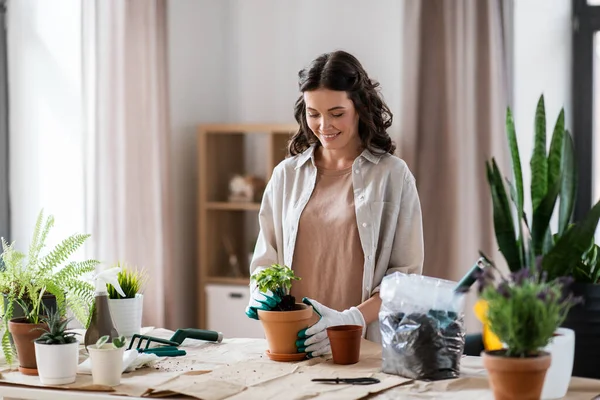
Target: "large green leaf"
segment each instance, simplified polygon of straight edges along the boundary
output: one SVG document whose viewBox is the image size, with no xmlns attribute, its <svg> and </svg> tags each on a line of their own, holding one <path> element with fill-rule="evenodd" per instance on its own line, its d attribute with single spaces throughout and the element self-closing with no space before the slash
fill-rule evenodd
<svg viewBox="0 0 600 400">
<path fill-rule="evenodd" d="M 548 155 L 548 188 L 551 188 L 556 181 L 560 179 L 561 173 L 562 158 L 564 149 L 564 109 L 561 109 L 560 113 L 557 119 L 551 141 L 550 149 Z"/>
<path fill-rule="evenodd" d="M 581 263 L 582 258 L 590 246 L 590 241 L 593 240 L 600 216 L 600 200 L 587 214 L 585 218 L 579 223 L 566 231 L 566 233 L 558 239 L 553 249 L 545 255 L 542 263 L 543 267 L 548 273 L 550 279 L 571 274 L 574 268 Z"/>
<path fill-rule="evenodd" d="M 535 253 L 536 256 L 543 254 L 544 241 L 546 240 L 547 235 L 550 235 L 549 227 L 554 208 L 561 188 L 560 171 L 559 172 L 559 178 L 555 180 L 553 185 L 548 192 L 539 205 L 534 211 L 533 215 L 532 236 Z"/>
<path fill-rule="evenodd" d="M 497 242 L 500 250 L 503 254 L 511 271 L 516 271 L 521 268 L 520 251 L 515 234 L 514 227 L 513 218 L 507 194 L 503 182 L 502 176 L 493 157 L 492 164 L 486 163 L 487 175 L 492 196 L 493 210 L 493 218 Z"/>
<path fill-rule="evenodd" d="M 510 107 L 508 107 L 506 115 L 506 123 L 507 134 L 511 156 L 512 166 L 515 184 L 510 186 L 511 190 L 511 196 L 517 208 L 517 215 L 520 249 L 524 249 L 523 242 L 523 231 L 521 221 L 523 219 L 524 197 L 522 171 L 520 157 L 513 116 Z M 525 263 L 526 256 L 520 251 L 521 265 Z"/>
<path fill-rule="evenodd" d="M 559 235 L 562 236 L 566 230 L 571 218 L 574 206 L 577 184 L 577 173 L 574 156 L 574 148 L 572 136 L 568 130 L 565 130 L 564 139 L 563 143 L 564 147 L 561 165 L 562 175 L 562 183 L 560 195 L 558 231 Z"/>
<path fill-rule="evenodd" d="M 535 137 L 533 153 L 530 161 L 531 173 L 531 193 L 532 207 L 534 211 L 543 200 L 546 195 L 548 184 L 548 161 L 546 157 L 546 126 L 544 100 L 543 94 L 539 100 L 536 110 L 535 121 Z"/>
</svg>

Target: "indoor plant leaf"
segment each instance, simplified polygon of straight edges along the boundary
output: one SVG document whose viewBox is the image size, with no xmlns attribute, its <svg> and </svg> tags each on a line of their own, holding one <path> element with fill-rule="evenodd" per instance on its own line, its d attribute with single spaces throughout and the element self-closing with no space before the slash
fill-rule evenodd
<svg viewBox="0 0 600 400">
<path fill-rule="evenodd" d="M 546 240 L 551 239 L 550 226 L 550 222 L 561 187 L 561 181 L 560 176 L 555 179 L 552 187 L 550 187 L 547 193 L 533 213 L 532 236 L 535 254 L 536 256 L 542 254 L 543 247 Z"/>
<path fill-rule="evenodd" d="M 565 276 L 570 274 L 572 270 L 581 260 L 583 255 L 589 247 L 589 243 L 593 240 L 600 216 L 600 200 L 587 214 L 582 221 L 568 230 L 559 239 L 550 252 L 544 256 L 542 263 L 543 269 L 547 271 L 550 279 L 561 276 Z"/>
<path fill-rule="evenodd" d="M 513 220 L 509 202 L 501 175 L 494 159 L 492 159 L 492 165 L 486 162 L 488 180 L 492 196 L 494 226 L 497 240 L 500 250 L 504 255 L 511 270 L 515 270 L 520 269 L 521 262 L 519 249 L 515 235 Z"/>
<path fill-rule="evenodd" d="M 568 130 L 565 130 L 563 145 L 564 147 L 561 165 L 562 175 L 562 182 L 560 195 L 558 232 L 561 237 L 566 230 L 569 223 L 573 210 L 575 201 L 577 182 L 577 175 L 574 157 L 574 148 L 572 136 Z"/>
<path fill-rule="evenodd" d="M 542 95 L 539 100 L 536 110 L 535 119 L 535 133 L 534 148 L 530 163 L 531 171 L 531 193 L 532 207 L 534 212 L 545 196 L 547 191 L 548 167 L 548 161 L 546 157 L 546 126 L 544 102 L 544 96 Z"/>
</svg>

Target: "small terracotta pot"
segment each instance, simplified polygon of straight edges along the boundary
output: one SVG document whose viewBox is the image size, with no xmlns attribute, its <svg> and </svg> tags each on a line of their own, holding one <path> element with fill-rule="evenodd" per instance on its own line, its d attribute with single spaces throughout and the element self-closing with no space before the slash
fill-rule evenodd
<svg viewBox="0 0 600 400">
<path fill-rule="evenodd" d="M 334 363 L 343 365 L 354 364 L 359 361 L 361 340 L 363 327 L 358 325 L 340 325 L 327 328 L 327 333 L 330 343 Z"/>
<path fill-rule="evenodd" d="M 38 375 L 36 360 L 34 340 L 40 337 L 44 333 L 36 328 L 48 329 L 48 325 L 44 323 L 33 324 L 26 322 L 26 318 L 16 318 L 10 320 L 8 326 L 14 341 L 19 362 L 19 371 L 26 375 Z"/>
<path fill-rule="evenodd" d="M 551 363 L 551 357 L 549 353 L 541 351 L 539 356 L 535 357 L 520 358 L 514 357 L 507 357 L 504 350 L 489 352 L 483 352 L 482 357 L 483 365 L 487 369 L 492 390 L 496 400 L 539 400 L 541 396 L 543 386 L 546 373 Z"/>
<path fill-rule="evenodd" d="M 296 303 L 294 311 L 270 311 L 258 310 L 258 317 L 262 324 L 264 330 L 270 353 L 279 355 L 284 354 L 298 354 L 296 344 L 298 332 L 309 327 L 313 314 L 313 308 L 303 303 Z"/>
</svg>

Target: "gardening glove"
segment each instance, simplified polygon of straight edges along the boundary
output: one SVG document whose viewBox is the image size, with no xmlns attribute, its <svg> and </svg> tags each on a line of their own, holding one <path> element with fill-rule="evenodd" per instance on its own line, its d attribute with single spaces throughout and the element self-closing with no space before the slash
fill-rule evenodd
<svg viewBox="0 0 600 400">
<path fill-rule="evenodd" d="M 296 344 L 299 353 L 307 353 L 310 358 L 330 353 L 331 349 L 326 329 L 331 326 L 346 325 L 358 325 L 363 327 L 362 335 L 364 336 L 366 328 L 366 323 L 362 314 L 355 306 L 341 312 L 329 308 L 312 299 L 307 298 L 303 298 L 303 303 L 312 306 L 316 313 L 321 317 L 318 322 L 310 327 L 299 332 Z"/>
<path fill-rule="evenodd" d="M 257 309 L 269 311 L 274 308 L 281 302 L 281 298 L 276 294 L 269 290 L 266 292 L 261 292 L 256 282 L 252 281 L 250 283 L 250 300 L 245 312 L 248 317 L 254 319 L 258 320 Z M 253 274 L 258 273 L 265 268 L 260 267 L 255 270 Z"/>
</svg>

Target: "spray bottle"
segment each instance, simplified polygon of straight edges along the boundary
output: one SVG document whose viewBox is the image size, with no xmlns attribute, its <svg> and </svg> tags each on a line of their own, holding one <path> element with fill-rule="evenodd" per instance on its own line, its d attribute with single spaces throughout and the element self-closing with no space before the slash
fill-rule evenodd
<svg viewBox="0 0 600 400">
<path fill-rule="evenodd" d="M 99 338 L 105 335 L 109 335 L 109 342 L 112 342 L 112 339 L 119 336 L 112 318 L 109 307 L 108 298 L 107 284 L 111 284 L 121 296 L 126 297 L 118 282 L 118 273 L 122 271 L 120 267 L 114 267 L 98 273 L 94 278 L 95 284 L 95 299 L 90 324 L 85 334 L 84 341 L 85 347 L 95 344 Z"/>
</svg>

